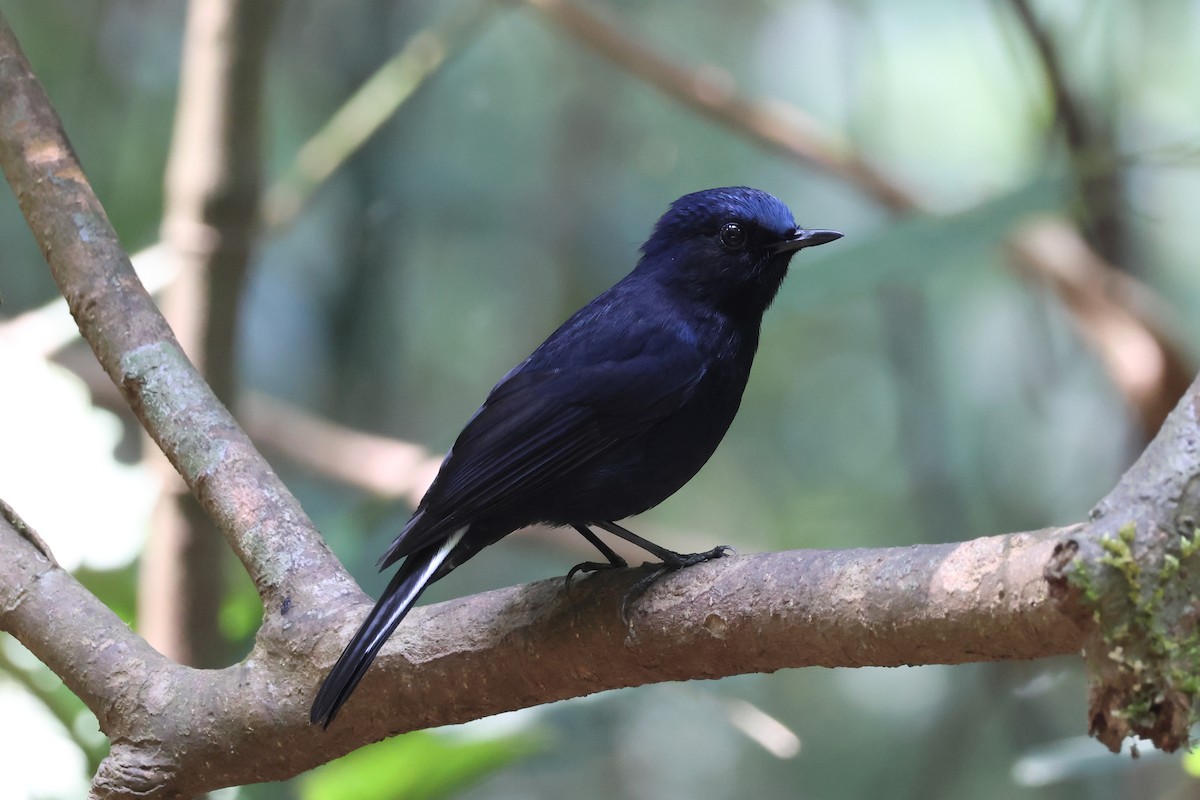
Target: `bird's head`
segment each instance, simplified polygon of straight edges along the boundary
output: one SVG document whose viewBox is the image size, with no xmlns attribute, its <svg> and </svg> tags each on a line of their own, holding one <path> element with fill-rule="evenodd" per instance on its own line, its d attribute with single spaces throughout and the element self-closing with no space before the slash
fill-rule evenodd
<svg viewBox="0 0 1200 800">
<path fill-rule="evenodd" d="M 643 249 L 637 272 L 726 311 L 761 316 L 774 298 L 786 274 L 789 261 L 797 250 L 834 241 L 843 235 L 835 231 L 798 228 L 788 207 L 769 193 L 744 186 L 702 190 L 679 198 L 660 219 Z"/>
</svg>

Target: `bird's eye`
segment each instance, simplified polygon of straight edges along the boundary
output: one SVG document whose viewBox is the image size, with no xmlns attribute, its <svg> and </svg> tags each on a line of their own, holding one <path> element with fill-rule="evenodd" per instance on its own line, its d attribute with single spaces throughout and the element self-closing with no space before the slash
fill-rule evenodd
<svg viewBox="0 0 1200 800">
<path fill-rule="evenodd" d="M 745 247 L 747 240 L 747 236 L 745 231 L 739 223 L 731 222 L 727 222 L 722 227 L 719 234 L 720 241 L 727 250 L 739 250 Z"/>
</svg>

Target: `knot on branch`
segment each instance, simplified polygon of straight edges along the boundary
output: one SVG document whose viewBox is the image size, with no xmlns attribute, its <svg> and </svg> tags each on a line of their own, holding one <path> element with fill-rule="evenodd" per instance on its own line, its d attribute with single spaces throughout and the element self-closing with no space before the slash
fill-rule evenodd
<svg viewBox="0 0 1200 800">
<path fill-rule="evenodd" d="M 1099 549 L 1093 558 L 1078 557 L 1065 573 L 1080 602 L 1090 611 L 1095 624 L 1086 642 L 1084 652 L 1089 684 L 1089 732 L 1115 753 L 1130 734 L 1145 737 L 1167 752 L 1188 744 L 1189 727 L 1196 719 L 1196 696 L 1200 688 L 1200 637 L 1197 630 L 1200 613 L 1197 586 L 1200 581 L 1200 544 L 1189 530 L 1181 536 L 1155 527 L 1141 537 L 1135 522 L 1126 522 L 1116 532 L 1098 539 Z"/>
<path fill-rule="evenodd" d="M 109 754 L 101 763 L 92 782 L 89 800 L 166 800 L 185 796 L 178 789 L 176 768 L 171 764 L 154 760 L 155 747 L 147 747 L 144 742 L 136 745 L 127 743 L 114 743 Z"/>
</svg>

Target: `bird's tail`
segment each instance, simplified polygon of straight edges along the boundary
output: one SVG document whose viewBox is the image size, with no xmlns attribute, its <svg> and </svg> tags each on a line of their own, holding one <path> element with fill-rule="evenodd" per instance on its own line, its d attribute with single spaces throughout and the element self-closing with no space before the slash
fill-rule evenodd
<svg viewBox="0 0 1200 800">
<path fill-rule="evenodd" d="M 351 694 L 390 635 L 407 614 L 452 550 L 466 532 L 465 527 L 450 535 L 441 546 L 424 548 L 409 555 L 325 679 L 313 703 L 309 721 L 327 728 Z"/>
</svg>

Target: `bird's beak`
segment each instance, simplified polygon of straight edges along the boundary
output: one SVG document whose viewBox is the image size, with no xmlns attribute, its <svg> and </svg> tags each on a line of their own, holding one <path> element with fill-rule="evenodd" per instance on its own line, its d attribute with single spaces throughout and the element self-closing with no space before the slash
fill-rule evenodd
<svg viewBox="0 0 1200 800">
<path fill-rule="evenodd" d="M 833 230 L 797 228 L 789 237 L 777 243 L 771 247 L 771 254 L 778 254 L 792 252 L 805 248 L 825 244 L 842 238 L 843 234 Z"/>
</svg>

